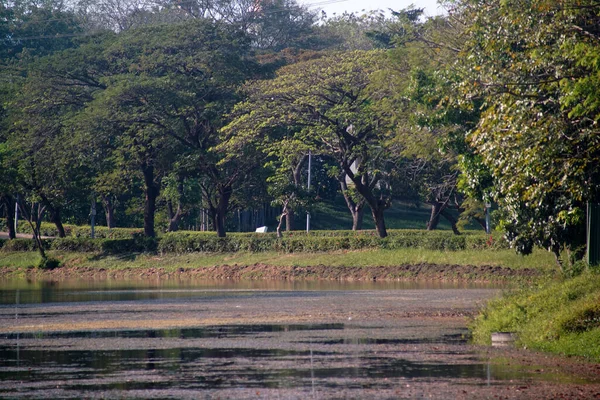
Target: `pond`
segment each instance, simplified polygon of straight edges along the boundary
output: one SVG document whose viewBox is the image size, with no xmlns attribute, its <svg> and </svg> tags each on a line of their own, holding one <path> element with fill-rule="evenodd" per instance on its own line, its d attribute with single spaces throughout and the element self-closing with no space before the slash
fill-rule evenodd
<svg viewBox="0 0 600 400">
<path fill-rule="evenodd" d="M 491 397 L 498 391 L 525 387 L 536 390 L 561 390 L 566 393 L 581 385 L 594 391 L 598 383 L 556 370 L 540 370 L 540 366 L 501 361 L 505 354 L 469 345 L 465 316 L 472 314 L 480 304 L 498 293 L 498 288 L 468 285 L 384 283 L 344 283 L 178 282 L 161 281 L 110 282 L 24 282 L 2 282 L 0 293 L 0 398 L 377 398 L 420 397 L 446 398 L 460 393 L 464 398 Z"/>
</svg>

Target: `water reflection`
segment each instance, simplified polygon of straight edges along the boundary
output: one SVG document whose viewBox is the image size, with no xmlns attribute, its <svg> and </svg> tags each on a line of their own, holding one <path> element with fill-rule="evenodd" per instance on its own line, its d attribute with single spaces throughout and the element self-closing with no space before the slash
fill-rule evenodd
<svg viewBox="0 0 600 400">
<path fill-rule="evenodd" d="M 92 392 L 116 389 L 123 391 L 144 390 L 198 390 L 232 388 L 300 388 L 314 395 L 316 388 L 343 386 L 344 390 L 369 387 L 386 388 L 397 384 L 399 379 L 413 379 L 439 382 L 446 380 L 466 379 L 479 385 L 497 385 L 504 381 L 535 379 L 540 380 L 565 380 L 579 383 L 576 378 L 540 374 L 532 367 L 513 365 L 492 364 L 476 358 L 464 359 L 458 363 L 441 363 L 433 361 L 416 361 L 403 358 L 400 353 L 390 353 L 367 350 L 359 352 L 348 347 L 354 344 L 345 342 L 324 347 L 316 338 L 327 334 L 329 330 L 347 329 L 342 324 L 331 325 L 260 325 L 245 327 L 207 327 L 200 330 L 187 329 L 162 331 L 154 330 L 136 333 L 148 340 L 145 348 L 119 349 L 71 350 L 67 346 L 51 348 L 37 348 L 33 339 L 24 340 L 30 345 L 22 349 L 5 343 L 0 346 L 0 396 L 14 397 L 17 392 L 26 397 L 44 390 L 58 388 L 73 394 L 85 394 L 89 397 Z M 311 335 L 308 348 L 301 349 L 263 348 L 182 347 L 164 348 L 153 347 L 163 338 L 174 336 L 184 339 L 214 337 L 218 331 L 225 339 L 242 335 L 256 336 L 266 332 L 302 333 Z M 137 337 L 130 331 L 115 331 L 105 344 L 109 347 L 123 338 Z M 384 339 L 374 339 L 369 343 L 388 346 L 390 342 Z M 74 333 L 68 338 L 79 338 L 82 333 Z M 447 337 L 450 342 L 457 341 L 457 337 Z M 60 338 L 56 334 L 45 337 Z"/>
<path fill-rule="evenodd" d="M 19 304 L 33 304 L 67 302 L 113 301 L 154 300 L 159 299 L 176 299 L 215 295 L 224 290 L 233 291 L 337 291 L 360 290 L 408 290 L 437 289 L 475 289 L 482 288 L 489 289 L 498 288 L 494 285 L 486 283 L 461 283 L 428 281 L 410 282 L 372 282 L 306 281 L 299 282 L 283 281 L 249 281 L 173 280 L 156 280 L 115 281 L 107 280 L 92 281 L 78 280 L 52 281 L 36 281 L 18 280 L 0 281 L 0 305 L 13 305 L 17 303 L 17 292 L 20 297 Z"/>
</svg>

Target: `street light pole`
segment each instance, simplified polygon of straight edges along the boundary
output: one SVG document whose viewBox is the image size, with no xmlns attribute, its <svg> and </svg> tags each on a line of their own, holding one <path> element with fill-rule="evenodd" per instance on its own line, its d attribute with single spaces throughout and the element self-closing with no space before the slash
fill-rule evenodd
<svg viewBox="0 0 600 400">
<path fill-rule="evenodd" d="M 18 206 L 19 200 L 19 196 L 17 193 L 16 197 L 15 208 L 14 228 L 15 235 L 17 234 L 18 230 L 18 211 L 19 207 Z"/>
<path fill-rule="evenodd" d="M 308 176 L 307 191 L 310 192 L 311 180 L 312 154 L 310 150 L 309 149 L 308 160 Z M 307 213 L 306 228 L 306 229 L 307 234 L 310 230 L 310 214 L 308 211 Z"/>
</svg>

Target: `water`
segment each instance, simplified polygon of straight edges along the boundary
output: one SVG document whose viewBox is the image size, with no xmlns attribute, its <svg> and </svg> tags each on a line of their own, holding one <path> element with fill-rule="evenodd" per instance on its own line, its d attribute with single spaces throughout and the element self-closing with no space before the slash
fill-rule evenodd
<svg viewBox="0 0 600 400">
<path fill-rule="evenodd" d="M 461 283 L 428 281 L 414 282 L 369 282 L 301 281 L 296 282 L 284 281 L 244 281 L 174 280 L 137 280 L 127 281 L 95 280 L 85 281 L 75 280 L 53 281 L 37 281 L 13 280 L 0 283 L 0 305 L 51 303 L 102 301 L 121 301 L 194 298 L 202 296 L 217 296 L 225 290 L 230 294 L 234 292 L 259 291 L 337 291 L 360 290 L 396 290 L 419 289 L 455 289 L 498 288 L 492 284 L 476 283 Z"/>
<path fill-rule="evenodd" d="M 445 398 L 452 390 L 482 390 L 540 383 L 590 384 L 580 378 L 551 371 L 543 372 L 535 366 L 493 362 L 470 345 L 464 319 L 452 315 L 471 312 L 476 304 L 498 293 L 493 289 L 449 285 L 444 288 L 423 285 L 381 284 L 327 285 L 299 284 L 214 284 L 207 282 L 181 284 L 170 282 L 128 282 L 122 283 L 98 282 L 20 283 L 2 285 L 0 311 L 0 398 L 328 398 L 332 397 L 395 398 L 399 390 L 417 390 L 413 397 Z M 100 324 L 100 329 L 80 329 L 91 324 Z M 192 326 L 162 326 L 179 324 Z"/>
</svg>

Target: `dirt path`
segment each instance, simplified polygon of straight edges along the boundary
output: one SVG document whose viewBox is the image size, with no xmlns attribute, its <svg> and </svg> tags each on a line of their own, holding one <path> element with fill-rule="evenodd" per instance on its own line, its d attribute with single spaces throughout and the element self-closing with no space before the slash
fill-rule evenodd
<svg viewBox="0 0 600 400">
<path fill-rule="evenodd" d="M 488 289 L 371 290 L 352 291 L 344 290 L 299 291 L 277 290 L 218 289 L 203 288 L 174 290 L 114 290 L 104 293 L 101 301 L 96 289 L 89 289 L 93 300 L 0 307 L 0 398 L 246 398 L 318 399 L 335 398 L 538 399 L 542 398 L 585 399 L 600 398 L 600 366 L 575 360 L 543 355 L 520 349 L 500 349 L 471 346 L 467 340 L 466 317 L 473 314 L 481 304 L 499 291 Z"/>
</svg>

